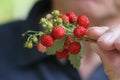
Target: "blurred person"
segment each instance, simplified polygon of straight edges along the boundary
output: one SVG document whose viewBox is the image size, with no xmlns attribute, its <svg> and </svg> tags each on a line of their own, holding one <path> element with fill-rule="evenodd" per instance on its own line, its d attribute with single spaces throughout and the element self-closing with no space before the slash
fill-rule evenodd
<svg viewBox="0 0 120 80">
<path fill-rule="evenodd" d="M 119 0 L 68 0 L 39 0 L 35 5 L 31 11 L 28 17 L 25 21 L 18 21 L 0 26 L 0 38 L 1 36 L 0 42 L 1 46 L 0 47 L 0 80 L 108 80 L 108 78 L 108 77 L 111 79 L 109 80 L 120 80 L 119 75 L 120 77 L 119 70 L 119 47 L 120 49 L 119 42 L 119 28 L 120 28 L 118 24 L 119 24 Z M 91 25 L 89 25 L 94 27 L 89 28 L 89 37 L 90 37 L 97 40 L 96 44 L 90 42 L 92 49 L 88 46 L 85 47 L 85 54 L 83 59 L 82 60 L 79 70 L 74 69 L 68 62 L 64 64 L 55 58 L 55 56 L 47 56 L 44 54 L 40 53 L 34 48 L 30 50 L 23 47 L 24 41 L 26 41 L 22 38 L 21 34 L 26 31 L 31 29 L 34 30 L 43 30 L 43 28 L 39 26 L 39 19 L 53 9 L 55 9 L 59 10 L 63 13 L 65 13 L 69 11 L 73 11 L 74 12 L 78 15 L 83 14 L 87 15 L 90 19 L 91 23 Z M 97 56 L 99 55 L 102 60 L 104 67 L 104 71 L 100 60 Z M 113 26 L 111 26 L 115 24 L 117 25 Z M 98 55 L 97 55 L 94 53 L 98 53 Z M 105 74 L 109 75 L 107 77 Z M 93 49 L 94 51 L 91 50 Z"/>
</svg>

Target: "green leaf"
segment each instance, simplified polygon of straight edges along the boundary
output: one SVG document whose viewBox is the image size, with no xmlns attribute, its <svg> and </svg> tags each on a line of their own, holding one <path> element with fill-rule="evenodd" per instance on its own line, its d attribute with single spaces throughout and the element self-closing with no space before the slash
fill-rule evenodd
<svg viewBox="0 0 120 80">
<path fill-rule="evenodd" d="M 55 40 L 54 45 L 52 47 L 48 47 L 46 53 L 48 55 L 55 55 L 56 53 L 56 51 L 58 51 L 63 48 L 64 42 L 66 38 L 65 36 L 64 38 L 57 40 Z"/>
<path fill-rule="evenodd" d="M 80 42 L 81 44 L 81 51 L 77 54 L 76 55 L 70 54 L 69 58 L 70 62 L 73 66 L 74 68 L 78 69 L 80 65 L 82 57 L 83 57 L 84 51 L 84 46 L 82 41 Z"/>
</svg>

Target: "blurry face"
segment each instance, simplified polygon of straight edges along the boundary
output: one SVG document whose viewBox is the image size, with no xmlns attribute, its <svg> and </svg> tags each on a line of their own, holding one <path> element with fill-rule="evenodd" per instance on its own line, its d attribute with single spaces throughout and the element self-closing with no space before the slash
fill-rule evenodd
<svg viewBox="0 0 120 80">
<path fill-rule="evenodd" d="M 116 13 L 116 9 L 115 2 L 117 0 L 64 0 L 64 3 L 62 4 L 66 5 L 65 8 L 66 6 L 69 11 L 70 11 L 70 10 L 75 12 L 79 15 L 80 14 L 85 14 L 90 16 L 91 17 L 97 18 L 101 18 L 113 15 Z"/>
</svg>

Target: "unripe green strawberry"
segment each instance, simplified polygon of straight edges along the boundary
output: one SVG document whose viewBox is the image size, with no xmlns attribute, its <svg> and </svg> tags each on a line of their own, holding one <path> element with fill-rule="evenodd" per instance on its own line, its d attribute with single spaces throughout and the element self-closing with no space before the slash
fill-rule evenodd
<svg viewBox="0 0 120 80">
<path fill-rule="evenodd" d="M 77 22 L 80 26 L 82 26 L 86 28 L 88 27 L 90 23 L 88 17 L 84 15 L 82 15 L 78 17 Z"/>
<path fill-rule="evenodd" d="M 54 10 L 52 13 L 53 17 L 54 15 L 55 17 L 60 15 L 60 12 L 58 10 Z"/>
<path fill-rule="evenodd" d="M 46 27 L 47 30 L 48 28 L 48 30 L 53 28 L 53 24 L 50 22 L 49 21 Z"/>
<path fill-rule="evenodd" d="M 80 38 L 86 34 L 86 29 L 84 27 L 80 26 L 76 27 L 74 30 L 74 34 L 76 37 Z"/>
<path fill-rule="evenodd" d="M 62 24 L 63 20 L 61 18 L 57 18 L 57 22 L 58 24 Z"/>
<path fill-rule="evenodd" d="M 69 21 L 72 23 L 76 21 L 77 21 L 77 17 L 75 13 L 71 12 L 67 12 L 66 14 L 69 18 Z"/>
<path fill-rule="evenodd" d="M 54 43 L 54 41 L 52 37 L 50 36 L 52 35 L 50 35 L 45 34 L 41 36 L 40 41 L 43 46 L 48 47 L 52 46 Z"/>
<path fill-rule="evenodd" d="M 81 46 L 79 42 L 74 42 L 70 44 L 68 48 L 68 51 L 72 54 L 78 54 L 80 52 Z"/>
<path fill-rule="evenodd" d="M 27 48 L 32 48 L 33 47 L 33 43 L 30 41 L 31 42 L 26 42 L 24 46 Z"/>
<path fill-rule="evenodd" d="M 55 26 L 52 30 L 52 37 L 55 39 L 60 39 L 64 37 L 65 35 L 65 29 L 61 26 Z"/>
<path fill-rule="evenodd" d="M 45 18 L 41 18 L 40 21 L 41 24 L 45 24 L 46 23 L 46 19 Z"/>
<path fill-rule="evenodd" d="M 34 43 L 38 43 L 38 39 L 35 35 L 33 38 L 34 39 L 32 39 Z"/>
</svg>

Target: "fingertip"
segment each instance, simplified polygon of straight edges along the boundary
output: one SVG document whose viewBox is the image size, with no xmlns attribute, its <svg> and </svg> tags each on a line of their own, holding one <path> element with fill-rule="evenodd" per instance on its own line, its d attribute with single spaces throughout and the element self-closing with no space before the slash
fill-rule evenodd
<svg viewBox="0 0 120 80">
<path fill-rule="evenodd" d="M 120 37 L 116 39 L 114 43 L 115 48 L 120 51 Z"/>
<path fill-rule="evenodd" d="M 101 37 L 100 35 L 100 38 L 98 38 L 97 42 L 101 49 L 106 50 L 113 50 L 114 49 L 114 45 L 113 45 L 115 38 L 115 37 L 112 32 L 108 32 L 104 33 Z"/>
<path fill-rule="evenodd" d="M 108 27 L 92 27 L 88 28 L 88 36 L 93 39 L 98 39 L 104 32 L 108 30 Z"/>
</svg>

